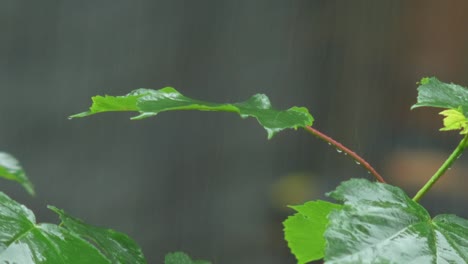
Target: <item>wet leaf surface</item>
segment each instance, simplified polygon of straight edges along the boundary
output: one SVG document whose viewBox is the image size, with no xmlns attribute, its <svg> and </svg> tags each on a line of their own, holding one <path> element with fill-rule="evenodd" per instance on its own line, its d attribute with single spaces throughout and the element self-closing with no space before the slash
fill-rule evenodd
<svg viewBox="0 0 468 264">
<path fill-rule="evenodd" d="M 354 179 L 343 183 L 334 191 L 329 194 L 332 198 L 345 203 L 343 209 L 331 212 L 329 216 L 329 226 L 324 234 L 327 243 L 325 257 L 326 263 L 468 263 L 468 220 L 452 215 L 439 215 L 432 219 L 426 210 L 417 203 L 411 200 L 401 189 L 387 184 L 375 183 L 362 179 Z"/>
<path fill-rule="evenodd" d="M 139 112 L 139 115 L 131 119 L 140 119 L 153 116 L 161 112 L 175 110 L 188 110 L 211 111 L 231 112 L 239 114 L 243 118 L 251 117 L 256 118 L 260 125 L 264 127 L 268 134 L 268 138 L 272 137 L 277 133 L 285 129 L 291 128 L 295 129 L 301 127 L 310 126 L 313 122 L 313 118 L 305 107 L 292 107 L 286 110 L 277 110 L 272 107 L 268 97 L 263 94 L 257 94 L 243 102 L 228 104 L 221 104 L 201 101 L 184 96 L 172 87 L 167 87 L 159 90 L 139 89 L 134 91 L 124 96 L 96 96 L 92 97 L 93 104 L 88 111 L 73 115 L 69 118 L 83 117 L 103 112 L 120 111 L 132 111 Z"/>
<path fill-rule="evenodd" d="M 63 263 L 78 264 L 92 263 L 96 264 L 125 263 L 146 263 L 140 250 L 132 240 L 126 236 L 112 230 L 95 227 L 84 223 L 68 215 L 63 211 L 53 207 L 50 208 L 58 213 L 64 222 L 59 225 L 44 223 L 37 224 L 33 213 L 24 206 L 11 199 L 6 195 L 0 192 L 0 263 L 19 263 L 23 264 L 42 263 Z"/>
</svg>

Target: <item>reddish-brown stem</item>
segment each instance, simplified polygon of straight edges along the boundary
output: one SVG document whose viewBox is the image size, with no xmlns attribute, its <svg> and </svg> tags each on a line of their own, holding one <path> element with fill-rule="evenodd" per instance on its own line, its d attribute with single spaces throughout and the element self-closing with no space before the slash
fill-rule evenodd
<svg viewBox="0 0 468 264">
<path fill-rule="evenodd" d="M 365 160 L 354 152 L 343 145 L 332 138 L 326 135 L 314 128 L 306 125 L 305 129 L 312 134 L 332 145 L 339 151 L 347 154 L 358 163 L 362 166 L 376 178 L 378 182 L 384 183 L 386 183 L 385 182 L 381 175 Z"/>
</svg>

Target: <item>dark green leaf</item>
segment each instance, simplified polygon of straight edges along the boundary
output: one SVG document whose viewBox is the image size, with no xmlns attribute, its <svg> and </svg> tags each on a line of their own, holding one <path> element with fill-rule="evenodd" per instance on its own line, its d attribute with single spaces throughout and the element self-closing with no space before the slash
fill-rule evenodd
<svg viewBox="0 0 468 264">
<path fill-rule="evenodd" d="M 98 248 L 79 236 L 84 233 L 78 234 L 67 228 L 51 224 L 37 224 L 33 213 L 23 205 L 19 204 L 4 194 L 0 192 L 0 263 L 19 263 L 23 264 L 52 263 L 83 264 L 89 263 L 98 264 L 123 263 L 130 263 L 126 262 L 112 261 L 103 254 L 110 249 L 104 248 Z M 114 254 L 126 254 L 126 252 L 117 252 Z M 133 263 L 144 263 L 142 262 L 130 262 Z"/>
<path fill-rule="evenodd" d="M 337 200 L 345 202 L 342 210 L 334 211 L 329 214 L 329 225 L 325 233 L 325 238 L 327 242 L 325 257 L 326 263 L 468 263 L 468 220 L 452 215 L 440 215 L 432 219 L 424 208 L 412 200 L 399 188 L 381 183 L 374 183 L 361 179 L 354 179 L 341 184 L 330 196 Z"/>
<path fill-rule="evenodd" d="M 167 87 L 159 90 L 139 89 L 134 91 L 124 96 L 96 96 L 92 98 L 93 103 L 89 110 L 85 112 L 73 115 L 69 118 L 83 117 L 102 112 L 117 111 L 134 111 L 140 114 L 132 119 L 140 119 L 156 115 L 161 112 L 175 110 L 191 110 L 231 112 L 238 113 L 242 118 L 253 117 L 267 130 L 268 138 L 270 138 L 279 131 L 289 128 L 295 128 L 309 126 L 313 124 L 313 118 L 309 113 L 307 109 L 303 107 L 293 107 L 287 110 L 282 111 L 273 109 L 267 96 L 263 94 L 258 94 L 243 102 L 231 104 L 221 104 L 201 101 L 184 96 L 172 87 Z"/>
<path fill-rule="evenodd" d="M 419 107 L 432 107 L 452 109 L 457 109 L 461 107 L 464 115 L 468 117 L 468 91 L 466 88 L 456 84 L 450 83 L 445 83 L 440 81 L 434 77 L 426 77 L 421 80 L 418 88 L 418 92 L 417 103 L 410 107 L 413 109 Z"/>
<path fill-rule="evenodd" d="M 165 260 L 164 263 L 167 264 L 210 264 L 210 262 L 202 260 L 193 260 L 186 254 L 182 252 L 172 252 L 174 253 L 169 253 L 165 256 Z"/>
<path fill-rule="evenodd" d="M 321 259 L 324 257 L 325 245 L 324 233 L 328 222 L 327 216 L 331 211 L 340 209 L 343 206 L 319 200 L 317 201 L 308 202 L 303 205 L 295 206 L 290 207 L 298 212 L 283 222 L 284 228 L 285 238 L 291 251 L 295 256 L 299 264 L 307 263 L 311 261 Z"/>
<path fill-rule="evenodd" d="M 98 248 L 102 254 L 103 254 L 113 263 L 146 263 L 144 256 L 137 244 L 125 234 L 109 229 L 100 228 L 86 224 L 80 220 L 73 217 L 65 213 L 64 211 L 52 206 L 49 206 L 50 209 L 58 214 L 62 222 L 61 226 L 76 234 Z"/>
<path fill-rule="evenodd" d="M 29 194 L 33 195 L 35 194 L 33 185 L 32 184 L 27 177 L 23 169 L 19 163 L 14 157 L 9 154 L 0 151 L 0 177 L 20 183 L 26 190 Z"/>
<path fill-rule="evenodd" d="M 431 107 L 448 108 L 440 113 L 440 114 L 446 117 L 443 119 L 444 127 L 440 129 L 442 131 L 461 130 L 460 134 L 468 134 L 468 90 L 461 86 L 451 83 L 450 84 L 441 82 L 435 77 L 426 78 L 421 79 L 418 89 L 418 94 L 417 103 L 411 107 L 413 108 L 422 107 Z"/>
</svg>

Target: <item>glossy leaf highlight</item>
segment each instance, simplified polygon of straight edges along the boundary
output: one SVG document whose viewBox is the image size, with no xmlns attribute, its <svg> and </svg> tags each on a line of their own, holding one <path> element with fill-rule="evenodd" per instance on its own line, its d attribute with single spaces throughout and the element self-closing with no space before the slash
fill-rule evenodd
<svg viewBox="0 0 468 264">
<path fill-rule="evenodd" d="M 62 211 L 54 208 L 55 211 L 60 213 L 62 217 L 66 217 L 66 222 L 59 226 L 45 223 L 37 224 L 33 213 L 24 206 L 16 202 L 3 193 L 0 193 L 0 263 L 20 263 L 24 264 L 53 263 L 81 264 L 88 263 L 100 264 L 121 263 L 145 263 L 144 261 L 120 262 L 120 258 L 112 259 L 106 256 L 107 251 L 116 249 L 102 244 L 96 245 L 89 242 L 89 239 L 82 239 L 88 234 L 83 230 L 88 228 L 93 232 L 99 232 L 99 228 L 93 227 L 85 224 L 79 221 L 82 230 L 75 230 L 74 225 L 77 220 L 68 216 Z M 127 254 L 129 252 L 122 252 L 119 248 L 113 255 Z M 119 243 L 129 243 L 125 239 Z"/>
<path fill-rule="evenodd" d="M 278 132 L 285 129 L 309 126 L 313 124 L 313 118 L 305 107 L 293 107 L 286 110 L 279 110 L 273 109 L 268 97 L 263 94 L 257 94 L 243 102 L 228 104 L 221 104 L 201 101 L 184 96 L 172 87 L 167 87 L 159 90 L 145 89 L 139 89 L 123 96 L 94 96 L 92 99 L 93 103 L 88 111 L 70 116 L 70 118 L 83 117 L 103 112 L 120 111 L 133 111 L 140 113 L 131 119 L 140 119 L 149 117 L 165 111 L 178 110 L 191 110 L 231 112 L 239 114 L 242 118 L 253 117 L 265 128 L 269 139 Z"/>
<path fill-rule="evenodd" d="M 299 264 L 307 263 L 314 260 L 323 259 L 325 250 L 325 242 L 324 233 L 328 224 L 327 216 L 331 211 L 340 209 L 342 205 L 335 204 L 328 202 L 319 200 L 305 203 L 304 205 L 294 206 L 290 207 L 298 212 L 283 222 L 284 228 L 285 238 L 291 251 L 295 256 Z"/>
<path fill-rule="evenodd" d="M 9 180 L 15 181 L 21 184 L 23 187 L 29 194 L 34 195 L 35 193 L 33 185 L 27 177 L 22 167 L 16 158 L 9 154 L 0 151 L 0 177 Z"/>
<path fill-rule="evenodd" d="M 468 259 L 468 220 L 452 215 L 439 215 L 432 219 L 424 208 L 412 200 L 399 188 L 381 183 L 373 183 L 363 179 L 354 179 L 343 183 L 334 191 L 329 194 L 332 198 L 345 203 L 342 210 L 330 212 L 329 217 L 329 225 L 325 233 L 325 238 L 327 243 L 325 257 L 326 263 L 466 263 Z"/>
<path fill-rule="evenodd" d="M 141 250 L 137 244 L 125 234 L 109 229 L 102 228 L 89 225 L 80 220 L 65 213 L 64 211 L 52 206 L 47 207 L 57 213 L 61 220 L 61 226 L 78 235 L 78 236 L 96 246 L 100 251 L 104 255 L 113 263 L 146 263 L 145 259 Z"/>
<path fill-rule="evenodd" d="M 203 260 L 194 260 L 186 254 L 182 252 L 172 252 L 174 253 L 170 253 L 166 254 L 164 264 L 210 264 L 210 262 Z"/>
</svg>

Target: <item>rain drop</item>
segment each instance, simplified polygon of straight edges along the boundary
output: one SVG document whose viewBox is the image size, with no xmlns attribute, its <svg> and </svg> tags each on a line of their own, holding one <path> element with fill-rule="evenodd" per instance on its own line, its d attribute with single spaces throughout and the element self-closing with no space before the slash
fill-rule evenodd
<svg viewBox="0 0 468 264">
<path fill-rule="evenodd" d="M 362 164 L 360 162 L 356 161 L 354 162 L 358 165 Z"/>
<path fill-rule="evenodd" d="M 342 150 L 338 149 L 335 150 L 339 153 L 342 153 Z"/>
<path fill-rule="evenodd" d="M 331 143 L 329 141 L 328 144 L 329 145 L 331 146 Z"/>
</svg>

